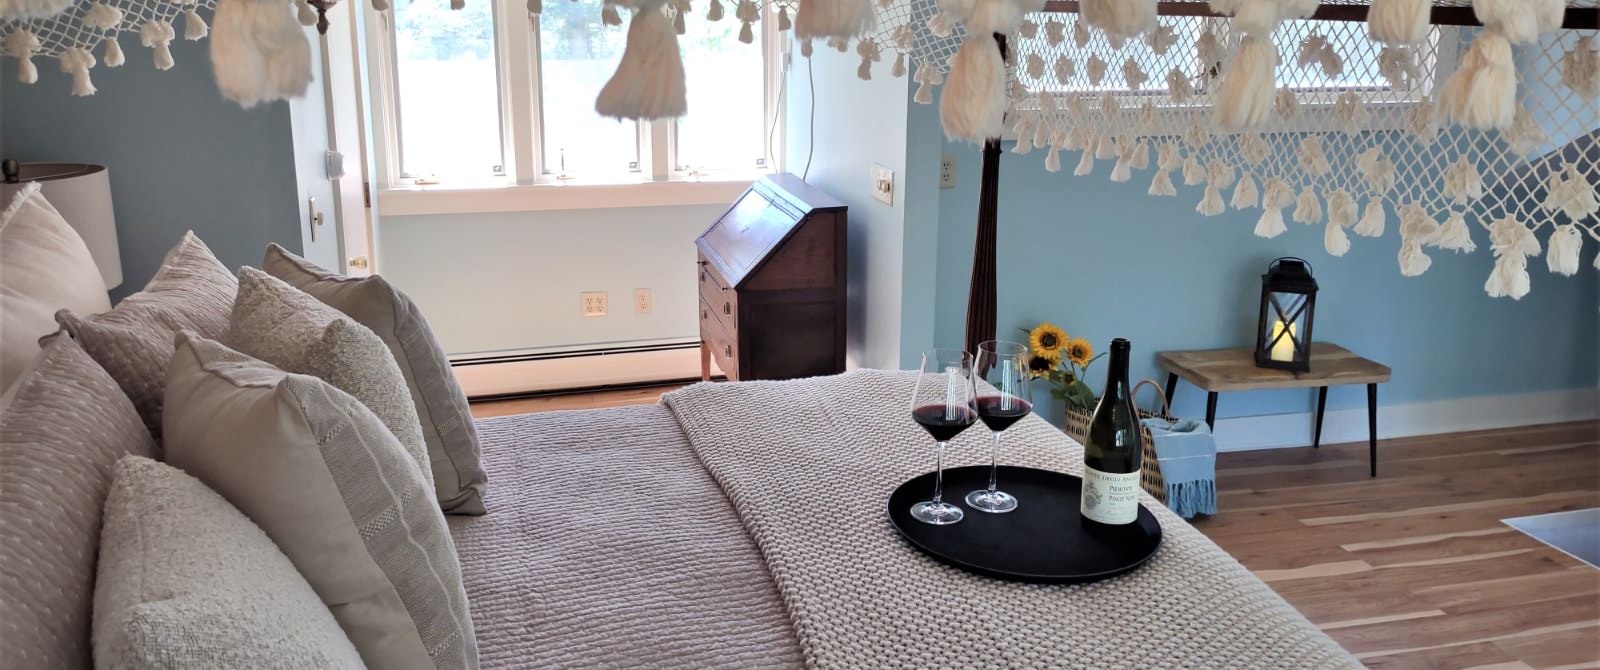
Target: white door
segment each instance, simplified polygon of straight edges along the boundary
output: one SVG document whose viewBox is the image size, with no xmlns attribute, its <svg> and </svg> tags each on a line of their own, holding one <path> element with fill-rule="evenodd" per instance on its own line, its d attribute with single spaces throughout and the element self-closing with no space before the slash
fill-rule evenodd
<svg viewBox="0 0 1600 670">
<path fill-rule="evenodd" d="M 329 150 L 338 154 L 344 174 L 335 181 L 333 210 L 336 216 L 342 272 L 352 276 L 366 276 L 376 271 L 373 198 L 367 155 L 367 112 L 363 93 L 367 90 L 365 64 L 361 56 L 365 50 L 359 0 L 349 0 L 335 4 L 327 10 L 328 30 L 321 40 L 324 90 L 327 102 Z"/>
</svg>

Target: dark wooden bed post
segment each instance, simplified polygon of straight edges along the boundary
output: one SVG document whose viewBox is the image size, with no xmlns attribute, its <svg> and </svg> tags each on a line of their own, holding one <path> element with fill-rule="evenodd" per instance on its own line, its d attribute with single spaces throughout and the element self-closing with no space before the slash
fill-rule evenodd
<svg viewBox="0 0 1600 670">
<path fill-rule="evenodd" d="M 980 343 L 996 339 L 997 323 L 997 293 L 996 274 L 998 183 L 999 164 L 1001 156 L 1001 140 L 997 137 L 986 140 L 982 152 L 982 169 L 977 217 L 977 229 L 965 329 L 965 349 L 976 357 Z M 1008 60 L 1006 36 L 996 33 L 995 37 L 1003 60 Z"/>
</svg>

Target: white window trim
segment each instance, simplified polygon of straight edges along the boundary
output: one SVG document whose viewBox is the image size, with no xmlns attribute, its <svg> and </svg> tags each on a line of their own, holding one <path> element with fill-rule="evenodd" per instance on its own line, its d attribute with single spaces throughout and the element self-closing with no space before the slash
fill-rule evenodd
<svg viewBox="0 0 1600 670">
<path fill-rule="evenodd" d="M 506 212 L 686 205 L 727 204 L 756 179 L 783 170 L 785 143 L 763 141 L 766 168 L 696 172 L 681 171 L 676 158 L 676 124 L 671 119 L 640 123 L 640 169 L 636 172 L 572 179 L 547 172 L 542 164 L 540 104 L 536 70 L 539 34 L 533 17 L 526 13 L 524 0 L 489 0 L 494 3 L 496 53 L 500 87 L 504 176 L 489 176 L 478 179 L 420 180 L 402 176 L 391 12 L 364 9 L 367 26 L 371 89 L 379 210 L 383 215 L 409 215 Z M 751 50 L 764 49 L 765 77 L 763 94 L 766 131 L 781 139 L 785 134 L 782 100 L 788 35 L 777 30 L 776 14 L 765 9 L 756 27 L 762 31 L 763 46 L 748 45 Z"/>
</svg>

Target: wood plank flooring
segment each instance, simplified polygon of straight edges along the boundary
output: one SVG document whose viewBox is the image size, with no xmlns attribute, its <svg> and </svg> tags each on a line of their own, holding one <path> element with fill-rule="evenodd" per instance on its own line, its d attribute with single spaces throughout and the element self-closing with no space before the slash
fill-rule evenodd
<svg viewBox="0 0 1600 670">
<path fill-rule="evenodd" d="M 1600 506 L 1600 422 L 1583 422 L 1388 440 L 1380 444 L 1380 477 L 1367 477 L 1366 443 L 1221 454 L 1218 466 L 1220 515 L 1196 521 L 1194 525 L 1259 576 L 1371 668 L 1528 669 L 1600 668 L 1600 572 L 1499 522 L 1504 518 Z M 644 389 L 596 392 L 472 404 L 473 416 L 484 417 L 519 413 L 651 403 L 677 385 Z"/>
</svg>

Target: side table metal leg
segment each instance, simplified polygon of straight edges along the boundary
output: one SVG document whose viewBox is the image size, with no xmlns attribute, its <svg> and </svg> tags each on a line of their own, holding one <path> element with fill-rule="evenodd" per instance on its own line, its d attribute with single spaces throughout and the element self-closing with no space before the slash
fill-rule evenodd
<svg viewBox="0 0 1600 670">
<path fill-rule="evenodd" d="M 1178 379 L 1178 375 L 1175 373 L 1169 373 L 1166 382 L 1165 391 L 1166 398 L 1169 404 L 1172 403 Z"/>
<path fill-rule="evenodd" d="M 1325 407 L 1328 391 L 1328 386 L 1321 386 L 1318 390 L 1317 406 L 1314 423 L 1314 434 L 1313 449 L 1320 448 L 1320 439 L 1323 427 L 1324 419 Z"/>
<path fill-rule="evenodd" d="M 1218 396 L 1218 392 L 1209 392 L 1207 397 L 1206 422 L 1210 428 L 1214 431 L 1215 425 L 1215 419 Z"/>
<path fill-rule="evenodd" d="M 1370 476 L 1375 478 L 1377 473 L 1377 439 L 1376 435 L 1377 389 L 1377 384 L 1367 384 L 1369 439 Z"/>
</svg>

